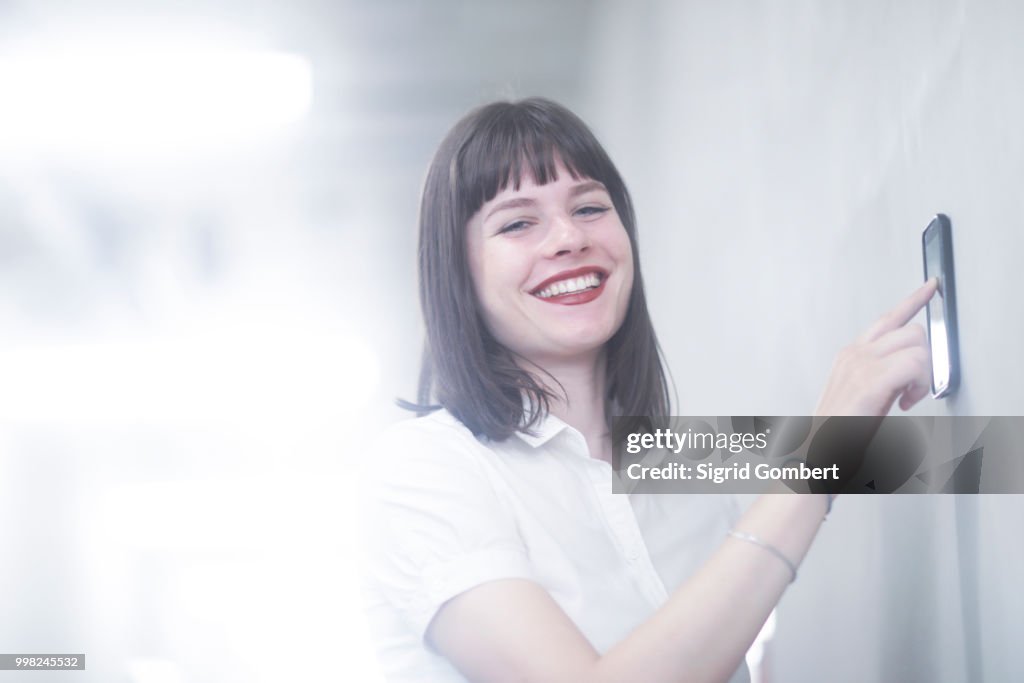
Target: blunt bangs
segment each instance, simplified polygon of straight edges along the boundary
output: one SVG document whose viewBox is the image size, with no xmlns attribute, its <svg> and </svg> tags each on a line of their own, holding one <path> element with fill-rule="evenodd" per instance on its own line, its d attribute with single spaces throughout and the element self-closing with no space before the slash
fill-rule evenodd
<svg viewBox="0 0 1024 683">
<path fill-rule="evenodd" d="M 566 109 L 554 110 L 527 101 L 516 107 L 485 109 L 477 133 L 467 140 L 455 161 L 453 176 L 460 212 L 460 222 L 465 223 L 487 202 L 509 187 L 518 190 L 524 177 L 530 177 L 540 186 L 558 179 L 557 163 L 561 162 L 575 180 L 586 178 L 601 182 L 607 188 L 618 208 L 621 192 L 615 192 L 623 184 L 609 158 L 583 121 Z"/>
</svg>

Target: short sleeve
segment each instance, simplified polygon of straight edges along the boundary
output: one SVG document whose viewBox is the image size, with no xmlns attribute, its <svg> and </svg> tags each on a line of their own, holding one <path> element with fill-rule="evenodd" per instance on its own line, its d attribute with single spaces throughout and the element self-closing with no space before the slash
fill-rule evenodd
<svg viewBox="0 0 1024 683">
<path fill-rule="evenodd" d="M 428 417 L 404 422 L 384 432 L 381 449 L 366 470 L 361 491 L 362 570 L 365 582 L 422 638 L 433 617 L 446 601 L 482 583 L 505 578 L 531 578 L 530 565 L 511 508 L 498 494 L 493 478 L 487 474 L 487 458 L 494 455 L 458 423 Z"/>
</svg>

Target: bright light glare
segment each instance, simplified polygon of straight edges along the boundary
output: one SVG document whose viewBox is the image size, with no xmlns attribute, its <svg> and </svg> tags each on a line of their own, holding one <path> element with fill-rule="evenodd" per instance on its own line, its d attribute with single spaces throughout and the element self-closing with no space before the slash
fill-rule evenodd
<svg viewBox="0 0 1024 683">
<path fill-rule="evenodd" d="M 0 152 L 42 153 L 128 156 L 193 153 L 246 142 L 301 119 L 308 112 L 312 97 L 312 73 L 309 61 L 297 55 L 275 52 L 159 51 L 86 51 L 74 49 L 58 54 L 36 54 L 0 57 Z"/>
<path fill-rule="evenodd" d="M 259 425 L 262 430 L 329 426 L 334 430 L 358 413 L 364 397 L 375 390 L 378 379 L 378 356 L 365 340 L 347 335 L 307 330 L 282 330 L 264 326 L 252 329 L 230 328 L 195 336 L 103 341 L 87 344 L 0 349 L 0 373 L 6 390 L 0 393 L 0 419 L 21 423 L 68 424 L 122 424 L 179 426 L 200 423 L 211 425 Z"/>
<path fill-rule="evenodd" d="M 94 492 L 99 512 L 91 519 L 94 532 L 88 546 L 106 578 L 116 557 L 160 558 L 160 573 L 137 573 L 134 585 L 151 585 L 163 595 L 159 622 L 145 624 L 181 650 L 164 653 L 180 662 L 184 672 L 165 660 L 133 662 L 138 683 L 179 683 L 187 679 L 188 666 L 202 666 L 202 660 L 189 658 L 187 646 L 213 625 L 218 636 L 218 665 L 228 664 L 241 675 L 221 680 L 255 683 L 288 680 L 321 680 L 328 671 L 339 674 L 334 678 L 369 683 L 381 681 L 363 614 L 360 610 L 359 579 L 355 563 L 355 483 L 351 477 L 278 475 L 270 476 L 197 480 L 129 482 Z M 109 584 L 109 602 L 116 605 L 125 599 L 123 583 Z M 125 575 L 153 568 L 153 564 L 125 562 Z M 334 657 L 294 657 L 300 651 L 334 653 Z"/>
<path fill-rule="evenodd" d="M 159 659 L 133 659 L 126 664 L 133 683 L 182 683 L 183 679 L 179 669 L 173 662 Z"/>
</svg>

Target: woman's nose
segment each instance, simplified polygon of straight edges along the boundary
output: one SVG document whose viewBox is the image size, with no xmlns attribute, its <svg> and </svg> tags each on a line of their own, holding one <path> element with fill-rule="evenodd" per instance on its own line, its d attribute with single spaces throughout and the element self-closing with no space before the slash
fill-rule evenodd
<svg viewBox="0 0 1024 683">
<path fill-rule="evenodd" d="M 546 251 L 549 256 L 558 256 L 584 250 L 590 246 L 589 234 L 575 222 L 570 215 L 558 215 L 552 219 L 546 247 Z"/>
</svg>

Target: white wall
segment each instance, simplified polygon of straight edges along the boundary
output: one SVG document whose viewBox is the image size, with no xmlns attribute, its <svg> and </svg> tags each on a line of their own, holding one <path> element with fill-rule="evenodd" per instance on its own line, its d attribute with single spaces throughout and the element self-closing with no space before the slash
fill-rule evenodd
<svg viewBox="0 0 1024 683">
<path fill-rule="evenodd" d="M 1024 94 L 1018 86 L 1024 73 L 1024 7 L 1008 2 L 730 2 L 647 3 L 611 10 L 595 45 L 589 113 L 633 188 L 639 212 L 645 274 L 659 333 L 677 383 L 680 414 L 805 414 L 812 411 L 836 352 L 922 281 L 920 233 L 934 212 L 947 213 L 953 222 L 963 379 L 959 393 L 948 401 L 927 401 L 914 412 L 969 415 L 1024 415 L 1024 365 L 1018 355 L 1024 324 L 1017 265 L 1024 246 L 1020 184 L 1024 179 Z M 1012 539 L 1024 520 L 1024 501 L 1017 495 L 977 499 L 842 499 L 781 606 L 775 652 L 778 680 L 925 681 L 1000 680 L 1024 671 L 1013 645 L 1024 639 L 1024 604 L 1012 579 L 1024 572 L 1024 554 Z"/>
</svg>

